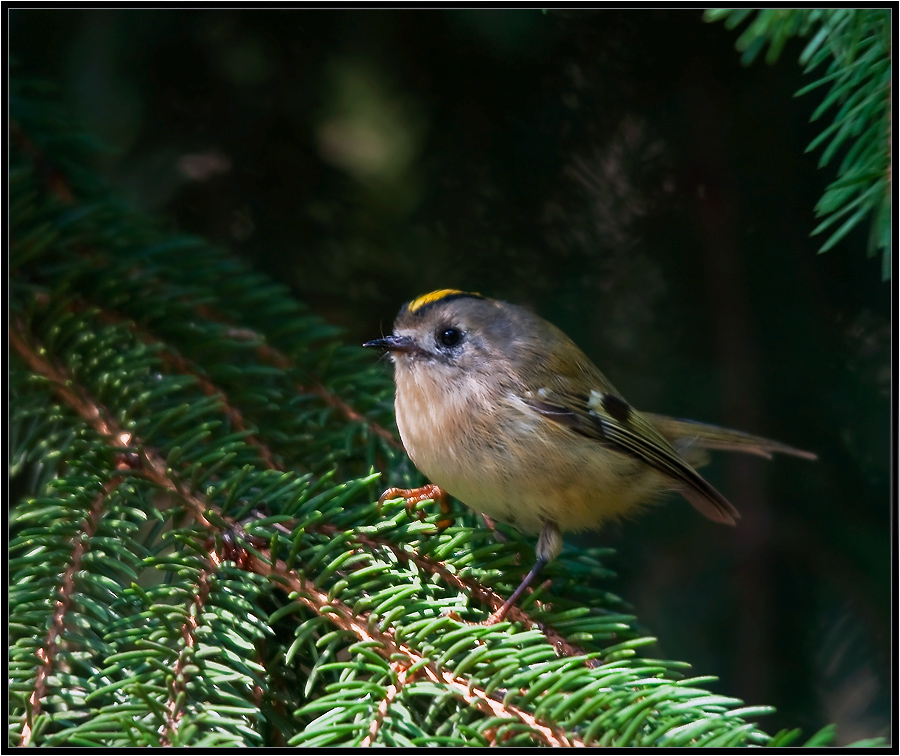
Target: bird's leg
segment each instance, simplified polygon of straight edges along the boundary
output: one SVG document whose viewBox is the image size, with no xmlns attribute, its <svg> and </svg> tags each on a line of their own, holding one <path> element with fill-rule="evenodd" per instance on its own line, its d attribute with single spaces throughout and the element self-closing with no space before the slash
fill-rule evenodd
<svg viewBox="0 0 900 756">
<path fill-rule="evenodd" d="M 453 519 L 450 515 L 451 511 L 448 494 L 436 484 L 428 484 L 421 487 L 412 489 L 390 488 L 383 492 L 379 499 L 379 507 L 386 501 L 392 499 L 404 499 L 408 514 L 412 515 L 414 507 L 419 503 L 426 500 L 431 500 L 437 502 L 444 517 L 436 523 L 439 530 L 442 531 L 453 524 Z M 420 520 L 425 520 L 425 515 L 421 511 L 417 513 Z"/>
<path fill-rule="evenodd" d="M 493 624 L 503 621 L 508 611 L 518 600 L 526 589 L 542 570 L 544 566 L 558 555 L 562 546 L 562 539 L 557 525 L 552 522 L 544 522 L 536 548 L 536 562 L 523 580 L 501 607 L 488 619 L 487 624 Z"/>
</svg>

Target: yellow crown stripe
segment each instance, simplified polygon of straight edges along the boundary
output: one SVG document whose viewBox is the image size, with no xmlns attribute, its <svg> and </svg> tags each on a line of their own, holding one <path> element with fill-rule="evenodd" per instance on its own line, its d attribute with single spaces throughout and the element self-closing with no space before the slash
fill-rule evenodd
<svg viewBox="0 0 900 756">
<path fill-rule="evenodd" d="M 414 313 L 426 306 L 437 302 L 449 297 L 469 296 L 476 297 L 480 297 L 480 295 L 455 289 L 440 289 L 420 296 L 409 303 L 407 309 L 409 312 Z"/>
</svg>

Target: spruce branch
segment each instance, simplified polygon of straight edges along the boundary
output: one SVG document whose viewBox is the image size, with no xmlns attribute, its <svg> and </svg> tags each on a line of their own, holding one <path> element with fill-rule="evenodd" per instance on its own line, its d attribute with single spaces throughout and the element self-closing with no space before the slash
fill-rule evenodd
<svg viewBox="0 0 900 756">
<path fill-rule="evenodd" d="M 74 590 L 75 576 L 82 564 L 85 548 L 82 540 L 70 544 L 72 548 L 69 564 L 62 577 L 55 611 L 52 618 L 50 628 L 37 654 L 40 663 L 28 701 L 30 711 L 22 729 L 21 746 L 27 746 L 31 744 L 33 734 L 32 723 L 40 717 L 43 700 L 47 691 L 47 680 L 54 670 L 57 645 L 64 631 L 64 620 L 70 609 Z M 82 532 L 89 537 L 96 532 L 99 519 L 103 511 L 105 499 L 110 496 L 122 479 L 110 479 L 95 499 L 90 509 L 88 517 L 82 527 Z"/>
<path fill-rule="evenodd" d="M 458 676 L 442 668 L 440 663 L 421 654 L 412 647 L 397 640 L 395 632 L 390 628 L 373 627 L 370 614 L 356 612 L 294 571 L 287 569 L 282 561 L 250 554 L 247 563 L 248 568 L 259 574 L 265 574 L 291 594 L 296 601 L 306 606 L 320 616 L 325 616 L 337 627 L 356 637 L 359 641 L 374 644 L 379 653 L 391 661 L 396 683 L 384 689 L 384 697 L 375 709 L 375 717 L 360 745 L 369 740 L 384 720 L 384 714 L 389 700 L 395 697 L 409 675 L 423 676 L 434 683 L 446 685 L 455 696 L 485 712 L 503 719 L 511 718 L 524 723 L 548 745 L 572 745 L 563 731 L 549 724 L 543 724 L 528 712 L 507 704 L 484 690 L 473 688 L 471 679 Z M 476 633 L 483 626 L 476 626 Z"/>
<path fill-rule="evenodd" d="M 795 94 L 801 96 L 828 84 L 830 89 L 811 117 L 812 122 L 836 108 L 833 119 L 807 147 L 808 152 L 824 147 L 819 163 L 821 169 L 843 153 L 836 177 L 828 186 L 816 207 L 816 216 L 820 221 L 811 235 L 831 231 L 818 252 L 831 250 L 866 217 L 870 223 L 868 253 L 871 257 L 881 250 L 883 280 L 890 279 L 892 119 L 891 98 L 891 10 L 883 8 L 853 9 L 825 9 L 766 9 L 757 11 L 735 43 L 745 65 L 751 64 L 767 45 L 766 63 L 775 64 L 789 38 L 812 36 L 798 59 L 807 74 L 825 66 L 825 72 Z M 709 9 L 703 16 L 708 21 L 723 21 L 728 29 L 736 28 L 754 14 L 752 9 Z"/>
<path fill-rule="evenodd" d="M 29 348 L 20 334 L 23 326 L 14 318 L 9 333 L 10 344 L 36 373 L 46 378 L 60 398 L 92 425 L 99 434 L 108 439 L 123 455 L 132 454 L 139 458 L 129 463 L 121 463 L 144 471 L 151 480 L 188 504 L 197 522 L 207 527 L 213 528 L 206 516 L 207 511 L 215 508 L 186 489 L 159 455 L 106 417 L 107 413 L 92 400 L 73 390 L 71 379 L 58 368 L 38 355 L 45 350 L 39 343 Z M 412 561 L 420 568 L 440 577 L 446 583 L 468 593 L 486 606 L 493 613 L 502 606 L 505 598 L 480 583 L 462 578 L 452 572 L 445 563 L 425 555 L 406 551 L 397 544 L 385 539 L 362 534 L 354 534 L 353 541 L 370 548 L 388 548 L 400 561 Z M 584 655 L 584 650 L 572 645 L 551 627 L 540 629 L 561 655 Z M 310 525 L 309 530 L 330 537 L 337 537 L 342 532 L 336 525 L 326 524 Z M 538 623 L 518 607 L 513 607 L 509 614 L 511 620 L 537 627 Z M 199 379 L 198 384 L 205 395 L 221 398 L 222 394 L 204 379 Z M 255 438 L 246 433 L 243 440 L 253 446 L 257 445 Z M 225 407 L 225 413 L 233 419 L 240 414 L 235 410 Z M 269 456 L 263 460 L 270 469 L 278 469 Z M 186 367 L 186 361 L 180 360 L 175 362 L 180 369 Z M 110 322 L 108 312 L 102 320 Z M 355 412 L 347 416 L 352 420 Z"/>
<path fill-rule="evenodd" d="M 116 202 L 91 172 L 84 141 L 54 109 L 18 84 L 11 168 L 10 469 L 26 492 L 10 505 L 10 744 L 59 746 L 436 745 L 757 745 L 790 743 L 797 733 L 766 734 L 751 720 L 771 710 L 710 692 L 711 677 L 684 678 L 686 663 L 640 655 L 653 639 L 640 636 L 622 601 L 605 590 L 604 549 L 565 554 L 547 569 L 549 582 L 534 589 L 502 624 L 484 624 L 530 563 L 533 545 L 511 530 L 501 543 L 468 512 L 441 534 L 394 502 L 378 510 L 378 468 L 395 480 L 412 476 L 391 426 L 390 381 L 360 350 L 341 345 L 339 335 L 279 287 L 232 256 L 199 240 L 170 233 Z"/>
</svg>

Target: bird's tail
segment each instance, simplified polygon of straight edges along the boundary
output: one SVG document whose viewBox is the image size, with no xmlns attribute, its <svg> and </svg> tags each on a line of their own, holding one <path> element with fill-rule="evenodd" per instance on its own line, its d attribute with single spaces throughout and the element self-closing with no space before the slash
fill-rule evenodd
<svg viewBox="0 0 900 756">
<path fill-rule="evenodd" d="M 816 460 L 818 455 L 779 442 L 745 433 L 712 425 L 650 413 L 643 413 L 645 418 L 695 467 L 705 462 L 705 455 L 697 450 L 725 450 L 753 454 L 769 459 L 776 453 L 788 454 L 810 460 Z"/>
</svg>

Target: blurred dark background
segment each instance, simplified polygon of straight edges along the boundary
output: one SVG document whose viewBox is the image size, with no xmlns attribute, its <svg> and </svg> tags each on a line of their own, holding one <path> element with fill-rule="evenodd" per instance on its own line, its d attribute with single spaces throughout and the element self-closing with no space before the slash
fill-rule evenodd
<svg viewBox="0 0 900 756">
<path fill-rule="evenodd" d="M 677 497 L 637 519 L 570 542 L 616 546 L 611 588 L 633 605 L 646 631 L 662 639 L 656 653 L 693 662 L 695 673 L 720 676 L 716 691 L 779 708 L 764 728 L 839 726 L 839 742 L 889 733 L 891 631 L 890 284 L 881 281 L 879 260 L 867 258 L 864 226 L 824 256 L 815 254 L 823 239 L 810 239 L 815 203 L 834 174 L 804 150 L 821 126 L 807 122 L 821 95 L 792 96 L 807 81 L 796 62 L 803 42 L 788 46 L 777 65 L 740 66 L 733 31 L 703 22 L 699 11 L 379 10 L 11 10 L 9 31 L 14 75 L 48 78 L 79 120 L 108 145 L 98 166 L 125 201 L 240 253 L 281 281 L 355 343 L 387 331 L 401 302 L 436 287 L 466 288 L 527 305 L 568 331 L 635 406 L 748 430 L 817 452 L 820 461 L 718 457 L 706 474 L 744 514 L 738 529 L 723 529 L 702 519 Z"/>
</svg>

